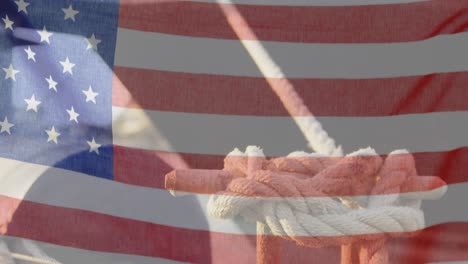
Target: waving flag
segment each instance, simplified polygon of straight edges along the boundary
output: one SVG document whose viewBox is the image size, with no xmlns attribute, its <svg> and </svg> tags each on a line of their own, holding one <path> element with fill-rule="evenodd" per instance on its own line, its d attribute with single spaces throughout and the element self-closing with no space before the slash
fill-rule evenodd
<svg viewBox="0 0 468 264">
<path fill-rule="evenodd" d="M 307 106 L 333 138 L 342 145 L 346 153 L 370 145 L 383 155 L 404 147 L 414 154 L 418 172 L 423 175 L 438 175 L 451 185 L 445 199 L 424 204 L 427 228 L 414 237 L 391 241 L 391 263 L 466 260 L 468 208 L 464 204 L 468 158 L 468 37 L 468 0 L 236 0 L 232 2 L 209 0 L 185 1 L 135 0 L 3 0 L 0 4 L 0 231 L 9 247 L 14 248 L 24 239 L 36 241 L 65 263 L 159 263 L 180 262 L 203 263 L 255 263 L 255 226 L 241 221 L 218 220 L 208 217 L 206 205 L 210 196 L 202 194 L 174 199 L 164 188 L 164 175 L 175 168 L 221 169 L 225 155 L 235 148 L 251 145 L 261 146 L 268 156 L 284 156 L 293 151 L 307 149 L 307 142 L 293 120 L 285 108 L 269 85 L 282 80 L 261 72 L 242 44 L 259 41 L 295 88 Z M 308 263 L 311 258 L 332 263 L 339 262 L 339 249 L 299 249 L 285 240 L 285 262 Z M 239 39 L 238 32 L 253 30 L 257 39 Z M 227 9 L 236 6 L 247 25 Z"/>
</svg>

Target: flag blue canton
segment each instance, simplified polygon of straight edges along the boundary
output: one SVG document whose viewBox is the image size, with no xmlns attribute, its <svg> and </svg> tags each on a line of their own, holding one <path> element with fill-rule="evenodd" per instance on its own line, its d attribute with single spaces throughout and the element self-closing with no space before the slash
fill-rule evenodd
<svg viewBox="0 0 468 264">
<path fill-rule="evenodd" d="M 112 179 L 113 169 L 112 130 L 112 88 L 113 66 L 118 20 L 118 1 L 109 1 L 7 0 L 0 2 L 0 132 L 0 157 L 62 168 L 100 177 Z"/>
</svg>

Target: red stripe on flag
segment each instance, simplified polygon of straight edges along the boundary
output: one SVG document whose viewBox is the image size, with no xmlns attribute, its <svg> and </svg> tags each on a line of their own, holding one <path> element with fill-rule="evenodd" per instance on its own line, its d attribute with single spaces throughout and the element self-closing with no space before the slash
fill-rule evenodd
<svg viewBox="0 0 468 264">
<path fill-rule="evenodd" d="M 246 5 L 235 5 L 260 40 L 297 42 L 348 43 L 381 42 L 401 42 L 422 40 L 440 34 L 451 34 L 467 31 L 468 16 L 467 12 L 468 0 L 434 0 L 403 4 L 368 5 L 360 6 L 288 6 Z M 236 35 L 232 30 L 218 4 L 183 1 L 141 1 L 135 4 L 135 0 L 123 0 L 120 7 L 119 26 L 131 29 L 188 36 L 233 39 L 237 39 Z"/>
<path fill-rule="evenodd" d="M 222 169 L 224 156 L 196 154 L 174 153 L 136 149 L 118 146 L 114 146 L 114 180 L 129 184 L 157 188 L 164 189 L 164 175 L 177 168 L 167 163 L 171 160 L 176 160 L 182 157 L 191 168 L 204 169 Z M 468 147 L 455 150 L 444 152 L 415 153 L 414 156 L 417 170 L 419 175 L 430 176 L 439 176 L 448 184 L 462 183 L 468 181 L 468 177 L 466 174 L 466 164 L 468 164 Z"/>
<path fill-rule="evenodd" d="M 113 253 L 131 254 L 144 256 L 164 258 L 175 260 L 202 263 L 210 263 L 212 257 L 217 256 L 217 263 L 247 263 L 254 258 L 254 236 L 247 236 L 216 233 L 178 228 L 128 219 L 81 210 L 52 206 L 0 196 L 1 209 L 6 211 L 8 206 L 16 208 L 12 221 L 8 226 L 5 235 L 19 237 L 76 248 Z"/>
<path fill-rule="evenodd" d="M 81 210 L 52 206 L 0 196 L 0 202 L 3 211 L 8 207 L 17 209 L 5 235 L 30 239 L 65 246 L 96 251 L 138 255 L 201 263 L 255 263 L 255 235 L 240 235 L 194 230 L 172 227 L 127 219 Z M 429 261 L 451 261 L 468 260 L 468 243 L 466 236 L 468 229 L 468 223 L 449 223 L 432 227 L 419 232 L 415 236 L 390 240 L 389 246 L 391 263 L 423 263 Z M 309 263 L 311 258 L 320 263 L 339 263 L 339 252 L 337 248 L 322 249 L 298 248 L 291 243 L 284 241 L 282 245 L 282 258 L 289 263 Z"/>
<path fill-rule="evenodd" d="M 466 250 L 468 246 L 468 242 L 466 239 L 466 234 L 468 231 L 468 223 L 464 222 L 459 223 L 448 223 L 427 228 L 414 237 L 397 239 L 393 240 L 389 243 L 390 260 L 389 263 L 417 263 L 438 262 L 461 261 L 468 261 L 468 251 Z"/>
<path fill-rule="evenodd" d="M 203 74 L 196 74 L 138 69 L 122 67 L 114 67 L 115 75 L 113 89 L 113 105 L 116 106 L 164 111 L 235 115 L 278 116 L 289 116 L 283 105 L 264 78 L 227 76 Z M 465 86 L 468 82 L 468 72 L 435 74 L 424 76 L 374 79 L 293 79 L 289 80 L 295 88 L 313 114 L 317 116 L 384 116 L 398 114 L 405 114 L 468 110 L 468 90 Z"/>
</svg>

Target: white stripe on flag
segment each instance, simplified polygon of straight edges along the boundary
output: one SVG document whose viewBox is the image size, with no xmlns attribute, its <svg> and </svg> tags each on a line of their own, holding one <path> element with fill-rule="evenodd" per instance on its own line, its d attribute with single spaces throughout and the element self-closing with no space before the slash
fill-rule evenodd
<svg viewBox="0 0 468 264">
<path fill-rule="evenodd" d="M 236 4 L 249 5 L 257 5 L 280 6 L 343 6 L 366 5 L 372 5 L 395 4 L 401 4 L 418 2 L 429 1 L 427 0 L 235 0 L 231 1 L 223 0 L 192 0 L 193 2 L 210 3 L 225 3 L 227 2 Z M 145 4 L 161 2 L 158 0 L 122 0 L 121 3 L 126 4 Z"/>
<path fill-rule="evenodd" d="M 55 206 L 84 210 L 113 216 L 159 224 L 167 226 L 234 234 L 255 234 L 256 231 L 254 225 L 241 221 L 222 220 L 208 217 L 206 207 L 210 195 L 195 195 L 180 197 L 173 197 L 165 190 L 133 186 L 61 169 L 54 168 L 1 158 L 0 163 L 1 167 L 5 168 L 0 175 L 0 194 L 13 198 Z M 424 206 L 427 226 L 449 222 L 468 221 L 468 206 L 463 199 L 468 189 L 468 183 L 450 185 L 447 194 L 439 201 L 427 201 Z M 293 200 L 297 198 L 287 198 Z"/>
<path fill-rule="evenodd" d="M 152 264 L 156 263 L 161 264 L 176 264 L 181 262 L 159 258 L 154 258 L 135 255 L 120 254 L 107 252 L 101 252 L 79 249 L 78 248 L 66 247 L 48 243 L 41 242 L 19 238 L 6 236 L 0 236 L 0 239 L 8 243 L 9 250 L 13 253 L 18 253 L 26 255 L 30 254 L 23 249 L 22 245 L 24 240 L 32 242 L 40 248 L 44 253 L 62 263 L 71 264 L 95 263 L 104 264 Z"/>
<path fill-rule="evenodd" d="M 274 5 L 283 6 L 343 6 L 366 5 L 372 5 L 395 4 L 401 4 L 418 2 L 429 1 L 427 0 L 288 0 L 290 1 L 284 0 L 226 0 L 196 0 L 196 2 L 204 2 L 211 3 L 215 2 L 222 3 L 229 3 L 251 5 L 267 5 L 276 6 Z"/>
<path fill-rule="evenodd" d="M 152 150 L 202 154 L 225 155 L 235 148 L 244 148 L 250 145 L 262 146 L 267 156 L 282 156 L 297 150 L 307 150 L 307 143 L 291 117 L 271 117 L 220 115 L 168 112 L 113 107 L 113 112 L 135 117 L 134 124 L 138 118 L 148 117 L 158 129 L 158 134 L 153 130 L 146 130 L 134 137 L 122 137 L 117 134 L 118 128 L 114 128 L 114 143 L 122 146 Z M 428 152 L 445 151 L 468 146 L 468 112 L 437 112 L 428 114 L 416 114 L 385 117 L 318 117 L 324 128 L 337 142 L 344 147 L 346 153 L 369 146 L 373 147 L 379 154 L 385 154 L 397 149 L 405 148 L 412 152 Z M 301 123 L 309 117 L 296 117 Z M 165 141 L 157 140 L 161 135 L 165 136 Z M 171 146 L 166 143 L 171 141 Z"/>
<path fill-rule="evenodd" d="M 468 43 L 468 33 L 461 33 L 452 35 L 443 35 L 422 41 L 403 43 L 361 44 L 325 44 L 291 43 L 263 41 L 262 44 L 284 72 L 287 78 L 344 78 L 355 79 L 422 75 L 436 73 L 464 71 L 468 70 L 468 54 L 466 50 Z M 219 39 L 188 37 L 140 31 L 119 28 L 118 33 L 115 61 L 115 65 L 119 66 L 180 72 L 214 74 L 237 76 L 266 77 L 276 77 L 262 75 L 245 50 L 240 41 Z"/>
</svg>

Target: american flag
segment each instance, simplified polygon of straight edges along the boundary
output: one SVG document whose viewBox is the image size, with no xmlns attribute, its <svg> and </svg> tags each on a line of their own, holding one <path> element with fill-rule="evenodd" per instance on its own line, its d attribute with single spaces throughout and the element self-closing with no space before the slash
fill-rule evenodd
<svg viewBox="0 0 468 264">
<path fill-rule="evenodd" d="M 451 185 L 443 200 L 425 203 L 424 208 L 428 227 L 416 236 L 393 240 L 390 247 L 392 263 L 468 261 L 466 235 L 468 231 L 465 180 L 468 161 L 468 43 L 468 0 L 273 0 L 194 1 L 154 0 L 2 0 L 0 4 L 0 209 L 0 234 L 11 250 L 27 250 L 18 245 L 30 240 L 62 263 L 255 263 L 255 226 L 240 220 L 229 221 L 208 218 L 206 206 L 209 196 L 202 194 L 174 198 L 164 188 L 164 175 L 174 168 L 222 169 L 224 156 L 234 148 L 252 145 L 262 146 L 268 156 L 284 156 L 293 151 L 307 149 L 306 140 L 285 108 L 270 87 L 276 76 L 262 73 L 241 42 L 257 42 L 249 37 L 240 40 L 236 31 L 252 30 L 265 49 L 278 65 L 312 112 L 347 153 L 369 145 L 383 155 L 400 148 L 407 148 L 414 154 L 418 171 L 422 175 L 438 175 Z M 308 263 L 312 260 L 339 263 L 339 248 L 302 249 L 284 241 L 284 263 Z M 228 8 L 234 5 L 242 16 L 242 20 Z"/>
</svg>

